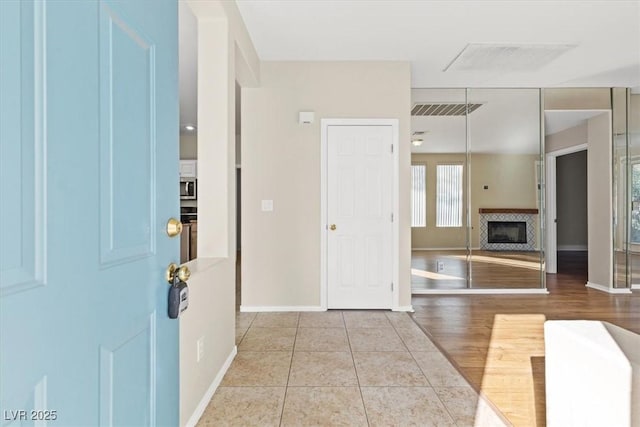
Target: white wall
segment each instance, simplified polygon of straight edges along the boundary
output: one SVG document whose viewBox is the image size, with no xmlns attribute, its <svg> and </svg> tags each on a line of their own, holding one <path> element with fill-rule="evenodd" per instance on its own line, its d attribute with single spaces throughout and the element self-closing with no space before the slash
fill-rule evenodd
<svg viewBox="0 0 640 427">
<path fill-rule="evenodd" d="M 409 178 L 410 157 L 409 140 L 410 118 L 410 65 L 405 62 L 263 62 L 261 68 L 261 88 L 243 90 L 242 111 L 242 309 L 252 310 L 261 307 L 320 307 L 320 119 L 325 118 L 398 118 L 400 126 L 399 168 L 400 226 L 400 306 L 410 306 L 410 192 Z M 298 124 L 298 111 L 315 111 L 315 123 L 303 126 Z M 274 200 L 274 212 L 260 212 L 260 202 L 264 199 Z"/>
<path fill-rule="evenodd" d="M 235 79 L 243 86 L 257 84 L 259 77 L 259 61 L 234 2 L 214 0 L 204 1 L 187 1 L 198 21 L 198 144 L 197 148 L 199 189 L 198 200 L 198 259 L 188 263 L 193 274 L 189 281 L 190 297 L 189 309 L 180 317 L 180 424 L 194 423 L 206 406 L 235 351 L 235 172 Z M 198 364 L 196 360 L 196 343 L 198 339 L 204 339 L 204 356 Z"/>
</svg>

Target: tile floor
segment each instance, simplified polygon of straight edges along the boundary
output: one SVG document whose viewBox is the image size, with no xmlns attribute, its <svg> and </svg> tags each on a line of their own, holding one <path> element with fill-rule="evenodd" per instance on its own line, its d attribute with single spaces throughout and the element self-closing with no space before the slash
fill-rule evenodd
<svg viewBox="0 0 640 427">
<path fill-rule="evenodd" d="M 238 353 L 197 426 L 494 426 L 506 425 L 478 395 L 406 313 L 379 311 L 328 311 L 330 312 L 237 313 L 237 335 Z"/>
</svg>

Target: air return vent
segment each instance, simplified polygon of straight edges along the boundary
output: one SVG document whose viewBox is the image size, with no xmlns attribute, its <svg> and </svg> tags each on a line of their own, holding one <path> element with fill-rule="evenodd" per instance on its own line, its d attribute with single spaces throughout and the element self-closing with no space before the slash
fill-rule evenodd
<svg viewBox="0 0 640 427">
<path fill-rule="evenodd" d="M 472 43 L 467 45 L 463 49 L 443 71 L 490 71 L 513 72 L 531 72 L 541 68 L 577 45 L 569 44 L 527 44 L 523 45 L 513 44 Z"/>
<path fill-rule="evenodd" d="M 447 103 L 440 103 L 436 104 L 430 103 L 431 104 L 415 103 L 412 109 L 412 116 L 464 116 L 468 108 L 468 112 L 470 113 L 476 110 L 484 104 Z"/>
</svg>

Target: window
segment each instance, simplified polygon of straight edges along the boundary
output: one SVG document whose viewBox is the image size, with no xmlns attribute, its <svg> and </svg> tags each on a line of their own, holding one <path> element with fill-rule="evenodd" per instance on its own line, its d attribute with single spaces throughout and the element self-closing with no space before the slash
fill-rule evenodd
<svg viewBox="0 0 640 427">
<path fill-rule="evenodd" d="M 450 164 L 446 165 L 437 165 L 436 196 L 436 227 L 462 227 L 462 193 L 463 186 L 462 182 L 463 174 L 463 166 L 460 164 Z"/>
<path fill-rule="evenodd" d="M 426 165 L 411 165 L 411 184 L 412 188 L 411 205 L 412 212 L 411 223 L 411 227 L 426 227 Z"/>
<path fill-rule="evenodd" d="M 632 244 L 640 244 L 640 163 L 632 161 L 631 178 L 631 201 L 632 205 L 630 231 L 630 240 Z"/>
</svg>

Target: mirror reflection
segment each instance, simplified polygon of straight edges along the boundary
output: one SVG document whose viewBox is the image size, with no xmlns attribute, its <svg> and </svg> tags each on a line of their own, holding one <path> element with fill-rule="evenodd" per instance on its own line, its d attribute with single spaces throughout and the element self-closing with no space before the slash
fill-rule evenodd
<svg viewBox="0 0 640 427">
<path fill-rule="evenodd" d="M 414 292 L 445 289 L 536 288 L 543 286 L 541 255 L 540 208 L 542 181 L 540 147 L 540 102 L 538 89 L 418 89 L 413 91 L 412 137 L 415 142 L 412 148 L 412 283 Z"/>
</svg>

